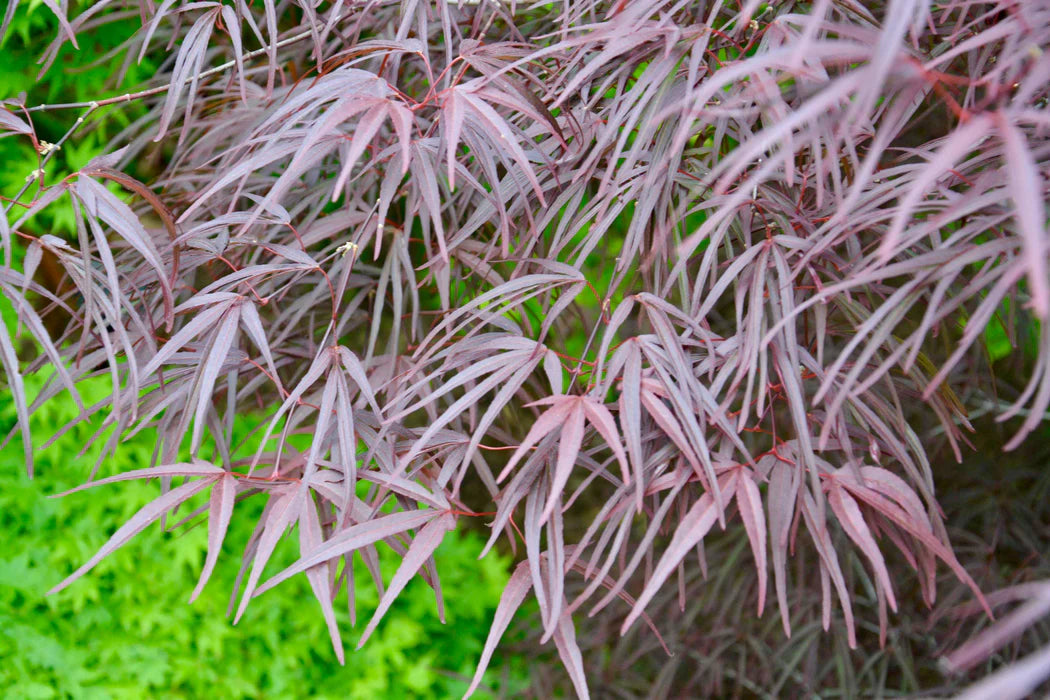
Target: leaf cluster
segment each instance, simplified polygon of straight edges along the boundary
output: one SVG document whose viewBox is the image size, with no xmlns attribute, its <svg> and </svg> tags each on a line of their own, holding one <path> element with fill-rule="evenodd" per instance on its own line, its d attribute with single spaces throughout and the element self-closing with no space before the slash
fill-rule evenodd
<svg viewBox="0 0 1050 700">
<path fill-rule="evenodd" d="M 848 648 L 857 646 L 859 587 L 874 604 L 874 635 L 883 646 L 905 590 L 934 606 L 939 572 L 949 571 L 990 616 L 991 605 L 951 546 L 929 454 L 943 444 L 961 461 L 972 429 L 968 411 L 991 401 L 1002 420 L 1022 417 L 1006 448 L 1015 449 L 1038 428 L 1050 404 L 1050 298 L 1046 211 L 1050 9 L 1042 3 L 931 0 L 783 2 L 445 2 L 115 2 L 104 0 L 68 13 L 52 2 L 60 26 L 43 64 L 92 27 L 137 11 L 139 25 L 119 49 L 127 63 L 153 56 L 158 69 L 138 92 L 50 106 L 9 99 L 0 111 L 0 128 L 42 153 L 32 195 L 25 186 L 4 201 L 0 288 L 18 320 L 0 328 L 0 353 L 30 472 L 34 453 L 29 416 L 61 393 L 77 403 L 77 423 L 98 427 L 103 473 L 74 490 L 137 479 L 159 478 L 163 494 L 130 517 L 56 592 L 175 508 L 207 519 L 208 554 L 195 596 L 206 584 L 233 521 L 254 520 L 235 591 L 235 620 L 262 592 L 303 573 L 322 609 L 336 655 L 344 657 L 334 598 L 364 572 L 374 580 L 379 604 L 359 641 L 364 644 L 410 579 L 422 578 L 445 606 L 433 554 L 451 531 L 481 517 L 491 527 L 486 552 L 499 544 L 520 557 L 500 603 L 471 691 L 520 604 L 536 601 L 541 642 L 553 641 L 577 695 L 590 695 L 576 624 L 581 614 L 609 616 L 621 636 L 641 623 L 658 639 L 662 622 L 646 612 L 709 566 L 705 547 L 727 529 L 743 533 L 755 572 L 745 607 L 774 612 L 786 637 L 812 624 L 840 626 Z M 133 102 L 144 110 L 100 156 L 60 180 L 48 174 L 51 150 L 36 137 L 39 114 L 74 114 L 59 146 L 89 127 L 96 110 Z M 992 320 L 1011 346 L 1034 327 L 1035 358 L 1018 387 L 999 397 L 984 342 Z M 143 430 L 158 436 L 150 463 L 115 473 L 109 455 Z M 77 236 L 67 241 L 32 228 L 36 216 L 55 207 L 71 208 Z M 288 539 L 299 542 L 300 559 L 274 574 L 274 552 Z M 45 258 L 64 270 L 64 284 L 49 289 L 34 277 Z M 84 402 L 77 387 L 104 376 L 111 388 L 103 400 Z M 381 547 L 401 557 L 396 573 L 384 581 L 377 564 Z M 55 374 L 34 397 L 22 378 L 45 367 Z M 28 355 L 14 344 L 23 331 L 32 338 Z M 141 160 L 157 164 L 157 172 L 132 173 Z M 53 332 L 46 321 L 53 313 L 69 320 Z M 234 426 L 264 412 L 245 435 Z"/>
</svg>

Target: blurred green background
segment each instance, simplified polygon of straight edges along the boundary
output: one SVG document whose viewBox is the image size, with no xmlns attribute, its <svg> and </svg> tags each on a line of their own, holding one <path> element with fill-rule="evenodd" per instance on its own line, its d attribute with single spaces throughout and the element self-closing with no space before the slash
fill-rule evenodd
<svg viewBox="0 0 1050 700">
<path fill-rule="evenodd" d="M 237 627 L 224 615 L 252 520 L 234 517 L 216 573 L 194 605 L 186 605 L 203 563 L 207 545 L 205 526 L 166 533 L 154 525 L 70 587 L 47 599 L 43 594 L 90 557 L 119 525 L 159 493 L 157 484 L 121 483 L 54 499 L 48 496 L 79 484 L 95 462 L 91 453 L 75 460 L 91 429 L 81 426 L 40 454 L 35 480 L 27 480 L 17 437 L 0 452 L 0 524 L 5 534 L 0 569 L 0 695 L 26 698 L 195 697 L 312 698 L 445 697 L 461 695 L 479 657 L 510 563 L 494 553 L 475 562 L 483 544 L 479 535 L 451 533 L 435 555 L 445 594 L 447 625 L 439 623 L 432 590 L 421 580 L 412 581 L 366 645 L 358 652 L 351 651 L 378 600 L 369 578 L 359 568 L 356 587 L 358 626 L 351 631 L 344 595 L 335 607 L 348 653 L 345 668 L 337 663 L 318 607 L 304 577 L 298 577 L 254 601 Z M 123 444 L 107 473 L 148 466 L 153 441 L 146 437 Z M 34 435 L 44 436 L 77 415 L 69 399 L 53 401 L 34 417 Z M 13 407 L 0 408 L 0 428 L 6 434 L 14 424 Z M 296 556 L 292 546 L 267 569 L 273 573 Z M 397 567 L 395 557 L 382 559 L 386 581 Z M 489 671 L 493 684 L 498 685 L 498 671 Z"/>
<path fill-rule="evenodd" d="M 478 660 L 510 563 L 494 553 L 477 562 L 483 542 L 477 533 L 451 533 L 435 555 L 445 594 L 447 625 L 439 623 L 432 590 L 421 580 L 412 581 L 366 645 L 358 652 L 350 651 L 379 600 L 369 578 L 359 568 L 356 586 L 358 625 L 351 631 L 344 594 L 335 607 L 348 653 L 345 668 L 336 662 L 318 606 L 304 577 L 297 577 L 253 602 L 237 627 L 224 615 L 244 545 L 251 533 L 252 519 L 234 517 L 217 570 L 200 598 L 191 606 L 186 602 L 199 574 L 207 548 L 206 527 L 181 528 L 167 534 L 154 525 L 73 585 L 50 598 L 43 594 L 90 557 L 119 525 L 159 493 L 158 484 L 120 483 L 55 499 L 47 496 L 78 485 L 91 470 L 97 450 L 75 459 L 91 430 L 82 425 L 39 454 L 36 479 L 27 479 L 17 436 L 0 453 L 0 525 L 6 535 L 0 563 L 0 692 L 5 697 L 46 698 L 174 697 L 285 698 L 453 697 L 462 694 Z M 148 466 L 153 445 L 149 435 L 124 443 L 105 471 L 110 473 Z M 36 441 L 77 416 L 69 398 L 54 400 L 34 416 Z M 273 573 L 296 557 L 294 545 L 282 552 L 267 570 Z M 13 406 L 0 408 L 0 429 L 6 435 L 14 424 Z M 381 560 L 387 582 L 398 561 L 392 556 Z M 492 685 L 499 685 L 499 671 L 490 671 Z M 30 395 L 40 382 L 29 377 Z"/>
</svg>

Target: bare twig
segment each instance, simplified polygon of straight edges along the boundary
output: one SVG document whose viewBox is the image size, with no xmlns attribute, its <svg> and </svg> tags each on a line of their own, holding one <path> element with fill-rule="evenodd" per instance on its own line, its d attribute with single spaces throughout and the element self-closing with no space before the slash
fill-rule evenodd
<svg viewBox="0 0 1050 700">
<path fill-rule="evenodd" d="M 133 93 L 130 93 L 93 102 L 76 102 L 34 106 L 26 108 L 26 112 L 50 111 L 54 110 L 83 108 L 93 106 L 98 107 L 141 99 L 167 92 L 172 86 L 169 84 Z M 232 60 L 204 71 L 196 75 L 196 81 L 225 71 L 238 65 L 236 60 Z M 275 48 L 281 48 L 296 43 L 312 36 L 312 32 L 305 31 L 276 43 Z M 244 54 L 243 60 L 250 60 L 265 54 L 270 51 L 270 47 L 264 47 Z"/>
<path fill-rule="evenodd" d="M 37 180 L 42 190 L 44 186 L 44 177 L 46 173 L 46 167 L 52 158 L 78 129 L 84 124 L 89 116 L 101 105 L 93 102 L 86 104 L 87 109 L 74 122 L 58 142 L 50 146 L 43 156 L 38 169 L 28 177 L 21 188 L 12 199 L 8 201 L 4 209 L 6 215 L 28 190 L 33 182 Z"/>
</svg>

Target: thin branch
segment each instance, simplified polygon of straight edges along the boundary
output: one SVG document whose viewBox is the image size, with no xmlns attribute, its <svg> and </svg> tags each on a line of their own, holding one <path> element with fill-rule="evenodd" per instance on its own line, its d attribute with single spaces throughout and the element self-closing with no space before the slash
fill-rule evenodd
<svg viewBox="0 0 1050 700">
<path fill-rule="evenodd" d="M 171 83 L 137 92 L 90 102 L 78 102 L 54 104 L 50 105 L 43 104 L 26 108 L 26 112 L 48 111 L 66 109 L 75 109 L 89 107 L 98 107 L 141 99 L 167 92 L 171 88 Z M 218 66 L 205 70 L 198 74 L 194 80 L 200 80 L 225 71 L 238 65 L 236 60 L 232 60 Z M 313 36 L 313 32 L 305 31 L 276 43 L 275 48 L 283 48 Z M 268 53 L 272 47 L 264 47 L 242 55 L 242 60 L 247 61 Z M 349 15 L 347 14 L 334 21 L 342 20 Z"/>
<path fill-rule="evenodd" d="M 44 155 L 37 170 L 28 177 L 18 192 L 8 202 L 4 209 L 6 215 L 29 189 L 35 180 L 39 183 L 41 191 L 44 187 L 44 179 L 46 172 L 46 167 L 52 158 L 78 129 L 85 123 L 87 119 L 100 105 L 96 103 L 87 103 L 85 112 L 75 120 L 73 124 L 66 132 Z"/>
</svg>

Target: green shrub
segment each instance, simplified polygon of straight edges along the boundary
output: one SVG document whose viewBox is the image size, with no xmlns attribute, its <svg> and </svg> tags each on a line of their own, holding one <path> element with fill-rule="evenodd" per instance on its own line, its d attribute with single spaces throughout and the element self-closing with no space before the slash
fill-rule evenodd
<svg viewBox="0 0 1050 700">
<path fill-rule="evenodd" d="M 97 447 L 81 458 L 73 458 L 91 432 L 82 424 L 39 453 L 37 477 L 31 481 L 26 476 L 18 439 L 9 441 L 0 454 L 0 525 L 5 535 L 0 567 L 0 691 L 7 697 L 47 698 L 170 697 L 308 697 L 312 698 L 449 697 L 463 693 L 468 684 L 453 675 L 471 676 L 501 591 L 508 578 L 508 559 L 493 555 L 475 563 L 484 542 L 472 531 L 449 535 L 436 554 L 447 598 L 445 626 L 436 617 L 433 591 L 420 580 L 412 582 L 395 604 L 396 611 L 360 651 L 348 654 L 345 668 L 336 663 L 321 616 L 302 609 L 300 602 L 312 598 L 305 578 L 297 578 L 281 593 L 269 594 L 266 605 L 252 606 L 236 629 L 223 614 L 237 573 L 237 556 L 221 558 L 210 585 L 193 605 L 186 605 L 207 550 L 206 526 L 163 532 L 156 526 L 102 564 L 94 576 L 49 598 L 43 594 L 98 549 L 113 529 L 156 495 L 157 485 L 137 483 L 88 491 L 57 499 L 48 496 L 76 486 L 93 465 Z M 154 441 L 142 434 L 120 446 L 116 468 L 123 472 L 149 462 Z M 76 409 L 69 399 L 51 402 L 33 417 L 41 435 L 75 417 Z M 355 590 L 359 614 L 366 618 L 379 602 L 370 580 L 358 580 Z M 248 520 L 234 520 L 226 546 L 227 553 L 250 536 Z M 13 406 L 0 407 L 0 429 L 5 435 L 15 423 Z M 397 558 L 380 557 L 386 580 L 396 568 Z M 346 604 L 337 608 L 341 626 L 349 628 Z M 292 550 L 273 566 L 295 560 Z M 499 671 L 489 671 L 491 684 L 498 685 Z M 93 397 L 85 386 L 85 401 Z"/>
</svg>

